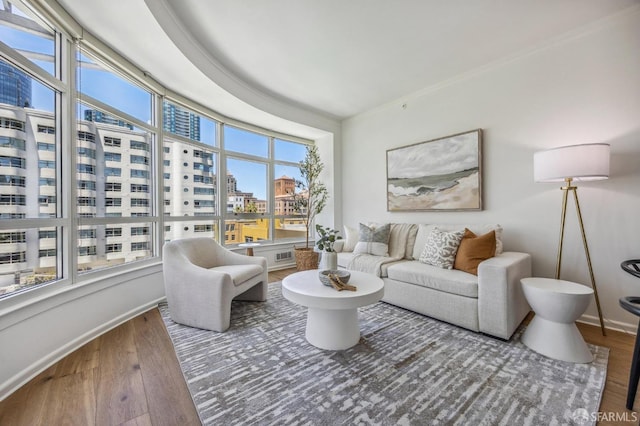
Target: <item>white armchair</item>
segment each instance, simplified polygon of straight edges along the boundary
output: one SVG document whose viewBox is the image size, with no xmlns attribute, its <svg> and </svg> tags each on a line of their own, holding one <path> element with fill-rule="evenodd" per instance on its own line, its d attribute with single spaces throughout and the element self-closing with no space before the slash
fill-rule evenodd
<svg viewBox="0 0 640 426">
<path fill-rule="evenodd" d="M 167 242 L 164 246 L 163 272 L 165 289 L 170 315 L 173 321 L 184 325 L 221 332 L 227 330 L 230 325 L 231 301 L 236 300 L 263 301 L 267 300 L 268 280 L 267 262 L 265 258 L 241 255 L 230 251 L 221 246 L 213 238 L 189 238 Z"/>
</svg>

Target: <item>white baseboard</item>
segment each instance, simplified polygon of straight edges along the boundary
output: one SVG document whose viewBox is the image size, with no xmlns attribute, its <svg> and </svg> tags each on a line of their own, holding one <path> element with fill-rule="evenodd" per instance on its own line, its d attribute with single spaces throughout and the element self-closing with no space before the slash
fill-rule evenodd
<svg viewBox="0 0 640 426">
<path fill-rule="evenodd" d="M 6 398 L 39 374 L 68 355 L 94 339 L 135 317 L 156 307 L 160 302 L 167 299 L 163 297 L 154 301 L 145 304 L 129 311 L 91 330 L 60 347 L 49 355 L 38 360 L 22 370 L 0 385 L 0 402 Z"/>
<path fill-rule="evenodd" d="M 296 266 L 295 262 L 292 263 L 278 264 L 270 267 L 268 268 L 269 272 L 287 269 L 291 268 Z"/>
<path fill-rule="evenodd" d="M 631 324 L 618 321 L 609 320 L 605 318 L 604 321 L 605 328 L 607 329 L 621 332 L 635 336 L 638 328 L 638 324 Z M 584 315 L 577 321 L 582 323 L 600 327 L 599 317 L 590 315 Z"/>
</svg>

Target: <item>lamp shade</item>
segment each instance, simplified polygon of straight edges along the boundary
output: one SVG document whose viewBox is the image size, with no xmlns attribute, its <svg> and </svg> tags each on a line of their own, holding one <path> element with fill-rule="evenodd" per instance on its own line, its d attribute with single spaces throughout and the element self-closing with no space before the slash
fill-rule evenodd
<svg viewBox="0 0 640 426">
<path fill-rule="evenodd" d="M 597 143 L 595 144 L 585 144 L 560 147 L 543 151 L 536 152 L 534 155 L 534 178 L 535 182 L 561 182 L 568 178 L 578 181 L 587 181 L 608 179 L 609 174 L 610 144 Z"/>
</svg>

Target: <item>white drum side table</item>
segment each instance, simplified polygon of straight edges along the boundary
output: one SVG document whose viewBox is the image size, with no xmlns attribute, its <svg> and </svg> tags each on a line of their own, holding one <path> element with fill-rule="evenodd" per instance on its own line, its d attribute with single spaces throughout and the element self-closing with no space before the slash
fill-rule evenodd
<svg viewBox="0 0 640 426">
<path fill-rule="evenodd" d="M 521 341 L 531 349 L 550 358 L 576 363 L 587 363 L 592 362 L 593 356 L 574 322 L 587 310 L 594 290 L 584 285 L 562 280 L 543 278 L 521 278 L 524 295 L 535 313 L 535 315 L 522 336 Z"/>
<path fill-rule="evenodd" d="M 374 275 L 350 270 L 351 276 L 349 284 L 357 287 L 357 291 L 338 291 L 321 283 L 318 276 L 319 270 L 308 270 L 289 275 L 282 281 L 282 293 L 285 298 L 297 304 L 308 307 L 305 337 L 309 343 L 319 348 L 329 350 L 342 350 L 347 349 L 357 344 L 360 338 L 360 332 L 357 308 L 373 304 L 381 300 L 384 294 L 384 285 L 382 280 Z"/>
</svg>

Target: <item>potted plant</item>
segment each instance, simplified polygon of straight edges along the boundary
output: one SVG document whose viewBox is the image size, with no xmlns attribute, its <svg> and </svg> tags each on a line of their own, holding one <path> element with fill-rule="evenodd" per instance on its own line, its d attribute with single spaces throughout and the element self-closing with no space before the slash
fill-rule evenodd
<svg viewBox="0 0 640 426">
<path fill-rule="evenodd" d="M 335 241 L 343 238 L 338 235 L 339 231 L 328 227 L 324 228 L 321 224 L 316 224 L 316 230 L 320 238 L 316 240 L 316 245 L 322 252 L 323 269 L 333 270 L 337 270 L 337 254 L 333 248 Z"/>
<path fill-rule="evenodd" d="M 316 145 L 307 146 L 305 158 L 299 164 L 299 168 L 301 179 L 296 181 L 296 190 L 293 195 L 293 207 L 295 211 L 301 213 L 304 226 L 306 230 L 306 242 L 305 246 L 300 248 L 294 246 L 294 250 L 296 261 L 296 266 L 298 270 L 317 269 L 319 254 L 309 245 L 310 227 L 316 217 L 325 207 L 328 197 L 328 191 L 326 187 L 319 179 L 320 174 L 325 167 L 321 160 Z"/>
</svg>

